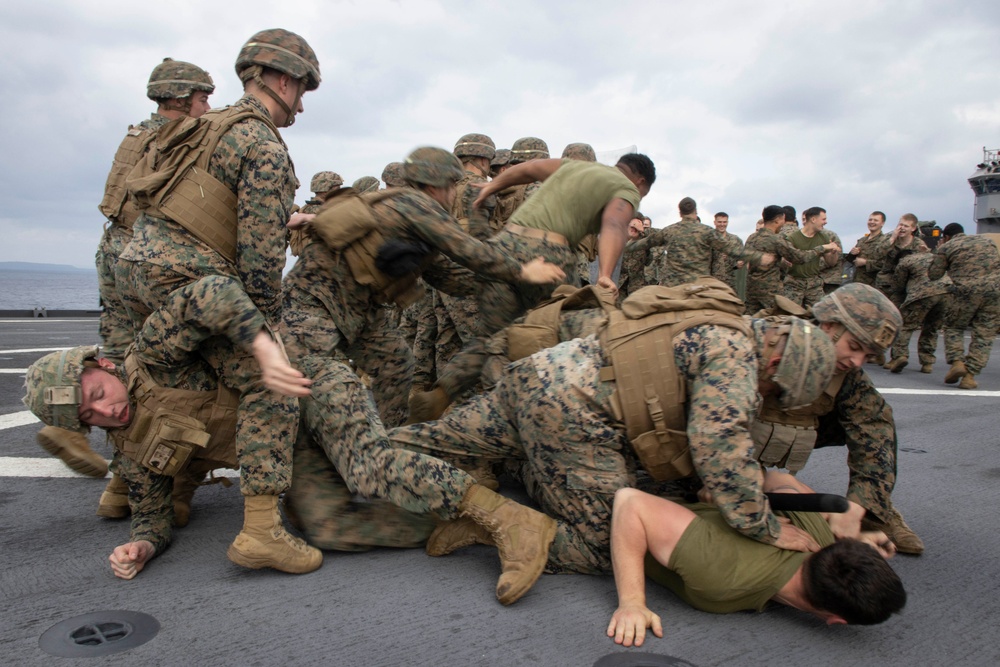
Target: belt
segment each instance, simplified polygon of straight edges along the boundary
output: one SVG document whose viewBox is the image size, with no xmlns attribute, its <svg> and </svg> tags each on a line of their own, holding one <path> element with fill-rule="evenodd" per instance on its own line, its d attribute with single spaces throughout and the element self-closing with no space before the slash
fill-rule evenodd
<svg viewBox="0 0 1000 667">
<path fill-rule="evenodd" d="M 516 235 L 532 238 L 540 239 L 550 243 L 566 246 L 568 247 L 569 243 L 565 236 L 554 232 L 525 227 L 512 223 L 507 223 L 504 229 Z"/>
</svg>

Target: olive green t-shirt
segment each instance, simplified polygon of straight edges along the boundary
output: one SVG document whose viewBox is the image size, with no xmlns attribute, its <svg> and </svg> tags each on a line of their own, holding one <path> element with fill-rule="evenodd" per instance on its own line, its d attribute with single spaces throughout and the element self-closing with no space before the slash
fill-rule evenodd
<svg viewBox="0 0 1000 667">
<path fill-rule="evenodd" d="M 681 537 L 666 568 L 647 554 L 645 568 L 647 577 L 669 588 L 695 608 L 714 613 L 727 613 L 745 610 L 762 611 L 769 601 L 793 576 L 808 554 L 779 548 L 747 538 L 729 526 L 714 505 L 696 504 L 687 506 L 698 515 Z M 794 525 L 811 534 L 822 547 L 833 543 L 835 538 L 820 513 L 788 512 L 778 514 L 788 517 Z"/>
<path fill-rule="evenodd" d="M 829 235 L 824 231 L 819 231 L 811 238 L 804 235 L 801 230 L 797 230 L 788 235 L 787 240 L 795 247 L 800 250 L 811 250 L 829 242 Z M 817 257 L 803 264 L 793 264 L 788 270 L 788 276 L 801 279 L 813 277 L 819 275 L 825 264 L 821 264 L 821 258 Z"/>
<path fill-rule="evenodd" d="M 563 235 L 568 240 L 570 247 L 575 248 L 587 233 L 599 233 L 603 209 L 613 198 L 620 198 L 631 204 L 634 210 L 638 210 L 640 195 L 638 189 L 618 168 L 596 163 L 578 161 L 566 159 L 558 169 L 542 183 L 541 187 L 514 212 L 509 222 L 525 227 L 553 232 Z"/>
</svg>

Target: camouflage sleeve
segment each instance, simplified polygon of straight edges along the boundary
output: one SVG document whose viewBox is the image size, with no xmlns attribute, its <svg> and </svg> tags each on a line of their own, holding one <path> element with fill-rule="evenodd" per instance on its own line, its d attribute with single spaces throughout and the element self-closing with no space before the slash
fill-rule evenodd
<svg viewBox="0 0 1000 667">
<path fill-rule="evenodd" d="M 910 272 L 908 264 L 902 262 L 897 264 L 893 274 L 894 293 L 891 297 L 894 303 L 899 304 L 903 303 L 906 299 L 907 287 Z"/>
<path fill-rule="evenodd" d="M 118 472 L 129 488 L 128 497 L 131 514 L 130 535 L 129 542 L 144 540 L 151 542 L 158 557 L 172 541 L 172 527 L 174 516 L 171 496 L 173 477 L 156 474 L 143 466 L 121 455 L 116 455 L 114 464 Z"/>
<path fill-rule="evenodd" d="M 743 243 L 734 235 L 721 235 L 714 231 L 708 235 L 710 242 L 710 246 L 713 253 L 719 253 L 728 255 L 732 259 L 740 259 L 754 266 L 758 266 L 763 256 L 761 252 L 745 247 Z"/>
<path fill-rule="evenodd" d="M 727 327 L 701 326 L 687 330 L 674 339 L 675 356 L 688 381 L 688 441 L 696 472 L 713 497 L 727 523 L 746 536 L 763 543 L 773 543 L 780 535 L 780 526 L 763 492 L 763 474 L 759 464 L 752 456 L 753 444 L 749 429 L 757 404 L 756 354 L 752 343 L 746 336 L 736 335 Z"/>
<path fill-rule="evenodd" d="M 264 317 L 243 290 L 243 286 L 235 279 L 217 275 L 203 278 L 172 292 L 166 303 L 147 318 L 136 340 L 136 348 L 141 360 L 148 366 L 168 371 L 181 369 L 198 355 L 198 349 L 205 340 L 214 336 L 222 336 L 233 342 L 236 347 L 249 351 L 252 341 L 265 324 Z"/>
<path fill-rule="evenodd" d="M 458 297 L 475 296 L 477 292 L 477 277 L 473 272 L 457 264 L 448 258 L 440 255 L 422 273 L 423 280 L 439 291 L 449 295 Z"/>
<path fill-rule="evenodd" d="M 427 205 L 420 211 L 403 213 L 412 223 L 414 233 L 429 245 L 438 249 L 457 263 L 488 279 L 515 283 L 520 281 L 521 265 L 498 249 L 476 239 L 463 231 L 454 219 L 438 206 L 436 210 Z M 410 199 L 408 205 L 425 206 L 422 200 Z"/>
<path fill-rule="evenodd" d="M 932 263 L 928 266 L 928 277 L 932 280 L 938 280 L 944 277 L 947 271 L 949 264 L 949 258 L 946 252 L 947 243 L 939 245 L 934 251 Z"/>
<path fill-rule="evenodd" d="M 287 151 L 280 143 L 258 141 L 249 148 L 244 156 L 237 186 L 237 249 L 236 268 L 247 293 L 269 322 L 276 325 L 280 320 L 282 274 L 285 264 L 288 233 L 285 226 L 294 194 L 292 168 Z"/>
<path fill-rule="evenodd" d="M 848 451 L 849 481 L 847 496 L 886 521 L 891 503 L 891 494 L 896 478 L 897 436 L 891 408 L 862 369 L 857 369 L 848 374 L 837 396 L 836 405 L 837 418 L 845 432 Z"/>
<path fill-rule="evenodd" d="M 422 299 L 413 305 L 413 315 L 416 322 L 416 332 L 413 343 L 414 371 L 412 381 L 412 387 L 423 390 L 431 387 L 436 379 L 435 348 L 438 332 L 433 293 L 429 291 Z"/>
</svg>

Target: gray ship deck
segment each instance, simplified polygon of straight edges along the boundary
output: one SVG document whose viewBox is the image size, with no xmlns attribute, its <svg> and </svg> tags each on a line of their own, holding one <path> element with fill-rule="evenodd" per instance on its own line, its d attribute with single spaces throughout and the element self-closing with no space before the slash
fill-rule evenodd
<svg viewBox="0 0 1000 667">
<path fill-rule="evenodd" d="M 603 634 L 616 600 L 611 577 L 543 576 L 525 598 L 507 609 L 495 601 L 493 590 L 500 567 L 492 548 L 473 547 L 444 558 L 431 558 L 418 550 L 379 550 L 358 554 L 328 553 L 322 569 L 304 576 L 241 569 L 225 559 L 226 548 L 241 526 L 241 504 L 237 488 L 203 487 L 195 498 L 191 525 L 177 533 L 174 545 L 131 582 L 114 579 L 107 563 L 108 552 L 127 538 L 127 523 L 98 519 L 93 513 L 104 482 L 74 475 L 35 445 L 36 424 L 20 403 L 23 368 L 50 349 L 97 342 L 97 319 L 43 319 L 0 320 L 0 598 L 0 665 L 190 664 L 301 665 L 518 665 L 591 666 L 606 654 L 632 654 L 635 664 L 666 664 L 641 655 L 673 656 L 697 665 L 995 665 L 999 663 L 997 558 L 1000 488 L 1000 400 L 1000 350 L 979 380 L 981 391 L 963 392 L 941 384 L 946 365 L 941 354 L 934 375 L 922 375 L 911 365 L 899 376 L 868 366 L 894 408 L 901 438 L 896 503 L 928 547 L 923 557 L 898 556 L 893 563 L 909 589 L 905 612 L 879 627 L 830 627 L 788 608 L 718 617 L 690 609 L 666 591 L 649 586 L 649 606 L 664 618 L 665 638 L 649 638 L 641 649 L 619 648 Z M 41 634 L 63 619 L 102 610 L 130 610 L 155 616 L 161 627 L 154 639 L 125 653 L 99 658 L 54 658 L 38 648 Z M 845 450 L 833 447 L 818 451 L 801 477 L 818 489 L 842 493 L 846 485 Z M 96 428 L 90 438 L 97 451 L 109 453 Z"/>
</svg>

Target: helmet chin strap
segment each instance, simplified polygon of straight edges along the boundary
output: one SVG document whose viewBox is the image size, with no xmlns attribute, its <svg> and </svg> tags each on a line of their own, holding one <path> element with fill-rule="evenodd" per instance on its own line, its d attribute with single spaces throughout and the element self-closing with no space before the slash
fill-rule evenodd
<svg viewBox="0 0 1000 667">
<path fill-rule="evenodd" d="M 297 87 L 296 95 L 292 108 L 271 88 L 265 83 L 261 76 L 263 69 L 260 65 L 256 65 L 245 70 L 243 74 L 243 80 L 252 79 L 259 88 L 275 101 L 286 114 L 286 121 L 280 127 L 289 127 L 293 125 L 295 120 L 295 112 L 292 111 L 293 108 L 297 110 L 303 93 L 304 81 L 296 79 Z"/>
</svg>

